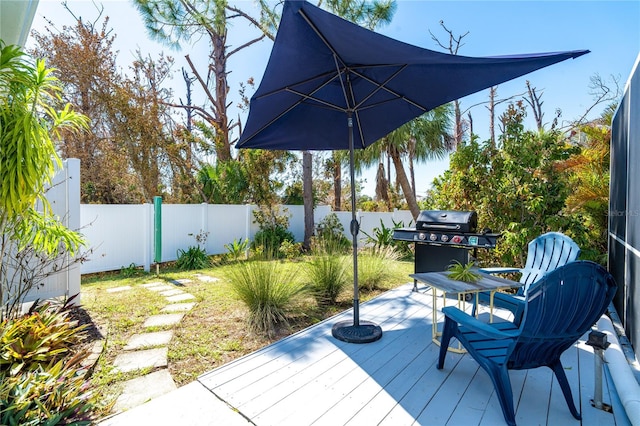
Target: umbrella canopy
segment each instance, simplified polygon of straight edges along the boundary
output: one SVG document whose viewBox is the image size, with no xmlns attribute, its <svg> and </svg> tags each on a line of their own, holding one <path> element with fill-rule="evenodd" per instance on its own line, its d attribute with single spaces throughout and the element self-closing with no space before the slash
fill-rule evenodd
<svg viewBox="0 0 640 426">
<path fill-rule="evenodd" d="M 564 52 L 477 58 L 441 53 L 407 44 L 370 31 L 327 12 L 305 1 L 285 0 L 281 20 L 269 61 L 258 89 L 251 99 L 248 118 L 236 148 L 292 150 L 350 150 L 351 199 L 352 209 L 351 233 L 353 237 L 354 275 L 354 324 L 337 323 L 333 335 L 342 340 L 359 343 L 374 341 L 381 337 L 381 330 L 374 323 L 360 323 L 358 308 L 357 245 L 358 224 L 355 214 L 355 192 L 353 162 L 353 150 L 366 147 L 412 119 L 438 106 L 564 60 L 587 54 L 586 50 Z"/>
<path fill-rule="evenodd" d="M 354 148 L 364 148 L 414 118 L 438 106 L 564 60 L 587 54 L 587 50 L 552 53 L 490 57 L 467 57 L 436 52 L 404 43 L 355 25 L 306 2 L 289 0 L 284 3 L 281 21 L 268 64 L 258 89 L 251 100 L 249 116 L 237 147 L 246 148 L 297 150 L 332 150 L 349 149 L 345 116 L 350 110 L 354 118 Z"/>
</svg>

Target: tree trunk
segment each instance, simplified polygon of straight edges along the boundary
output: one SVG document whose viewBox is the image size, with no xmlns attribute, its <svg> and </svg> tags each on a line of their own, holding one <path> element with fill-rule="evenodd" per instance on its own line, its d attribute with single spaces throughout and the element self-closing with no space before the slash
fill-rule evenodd
<svg viewBox="0 0 640 426">
<path fill-rule="evenodd" d="M 459 101 L 455 100 L 454 103 L 455 124 L 454 133 L 454 141 L 456 150 L 461 144 L 463 139 L 463 127 L 461 110 Z"/>
<path fill-rule="evenodd" d="M 302 246 L 304 251 L 309 251 L 311 248 L 311 238 L 313 234 L 314 225 L 313 208 L 312 174 L 312 154 L 307 151 L 303 151 L 303 192 L 304 214 L 304 237 Z"/>
<path fill-rule="evenodd" d="M 389 152 L 393 162 L 396 172 L 396 178 L 400 185 L 414 220 L 415 222 L 420 214 L 420 210 L 413 192 L 403 165 L 399 153 L 395 147 L 390 147 Z"/>
<path fill-rule="evenodd" d="M 490 88 L 489 98 L 490 97 L 488 109 L 489 109 L 489 116 L 490 122 L 489 126 L 491 147 L 494 149 L 496 148 L 495 127 L 495 99 L 497 92 L 497 85 Z"/>
<path fill-rule="evenodd" d="M 333 167 L 334 189 L 334 211 L 341 211 L 341 175 L 342 177 L 341 169 L 341 163 L 335 154 L 333 156 Z"/>
</svg>

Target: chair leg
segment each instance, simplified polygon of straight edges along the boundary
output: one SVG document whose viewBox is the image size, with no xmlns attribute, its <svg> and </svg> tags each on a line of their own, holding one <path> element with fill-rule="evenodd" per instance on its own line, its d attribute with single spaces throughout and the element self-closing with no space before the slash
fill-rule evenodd
<svg viewBox="0 0 640 426">
<path fill-rule="evenodd" d="M 553 364 L 549 366 L 554 372 L 562 391 L 569 409 L 571 413 L 577 420 L 581 420 L 581 415 L 577 410 L 574 403 L 571 389 L 567 379 L 566 374 L 560 360 L 558 360 Z"/>
<path fill-rule="evenodd" d="M 483 366 L 489 375 L 494 385 L 503 413 L 504 419 L 509 426 L 515 426 L 515 412 L 513 402 L 513 393 L 508 370 L 505 365 L 497 365 L 489 362 L 481 366 Z"/>
<path fill-rule="evenodd" d="M 452 320 L 445 316 L 445 321 L 441 338 L 440 342 L 440 346 L 439 357 L 437 368 L 440 369 L 444 368 L 444 363 L 447 352 L 448 347 L 451 339 L 455 334 L 458 326 L 456 322 Z"/>
</svg>

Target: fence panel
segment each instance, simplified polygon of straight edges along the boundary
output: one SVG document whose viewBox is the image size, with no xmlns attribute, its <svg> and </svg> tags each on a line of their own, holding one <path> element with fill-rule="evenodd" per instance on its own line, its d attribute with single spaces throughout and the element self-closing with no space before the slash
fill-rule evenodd
<svg viewBox="0 0 640 426">
<path fill-rule="evenodd" d="M 106 271 L 117 270 L 132 264 L 140 266 L 148 263 L 151 245 L 149 236 L 153 229 L 153 220 L 152 216 L 153 208 L 151 204 L 131 205 L 81 205 L 81 213 L 82 227 L 80 231 L 85 237 L 89 246 L 93 251 L 88 262 L 82 263 L 81 270 L 82 274 Z"/>
<path fill-rule="evenodd" d="M 142 205 L 80 205 L 82 230 L 93 250 L 89 262 L 84 263 L 81 270 L 82 274 L 122 269 L 131 265 L 142 266 L 148 271 L 153 260 L 153 204 Z M 224 245 L 236 240 L 253 239 L 260 226 L 254 222 L 253 211 L 258 207 L 250 205 L 212 205 L 204 204 L 184 205 L 162 204 L 162 262 L 177 260 L 177 252 L 198 244 L 195 238 L 200 232 L 208 232 L 205 247 L 207 253 L 213 255 L 228 252 Z M 380 227 L 380 219 L 388 227 L 392 227 L 393 221 L 406 216 L 411 217 L 409 212 L 397 211 L 393 213 L 380 213 L 358 212 L 358 219 L 361 224 L 361 229 L 371 235 L 375 227 Z M 297 205 L 281 206 L 289 216 L 289 228 L 298 242 L 304 239 L 304 207 Z M 345 229 L 345 235 L 351 239 L 349 227 L 351 212 L 335 212 Z M 330 206 L 318 206 L 314 211 L 314 220 L 316 224 L 332 211 Z M 361 231 L 359 235 L 360 245 L 364 244 L 366 237 Z"/>
</svg>

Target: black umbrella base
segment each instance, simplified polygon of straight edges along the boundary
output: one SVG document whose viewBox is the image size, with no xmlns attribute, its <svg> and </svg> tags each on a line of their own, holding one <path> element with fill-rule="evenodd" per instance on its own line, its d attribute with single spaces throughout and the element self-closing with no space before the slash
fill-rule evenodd
<svg viewBox="0 0 640 426">
<path fill-rule="evenodd" d="M 350 343 L 369 343 L 379 340 L 382 336 L 382 331 L 381 327 L 371 322 L 365 321 L 359 321 L 359 325 L 356 326 L 352 320 L 342 321 L 335 324 L 332 328 L 332 334 L 336 339 Z"/>
</svg>

